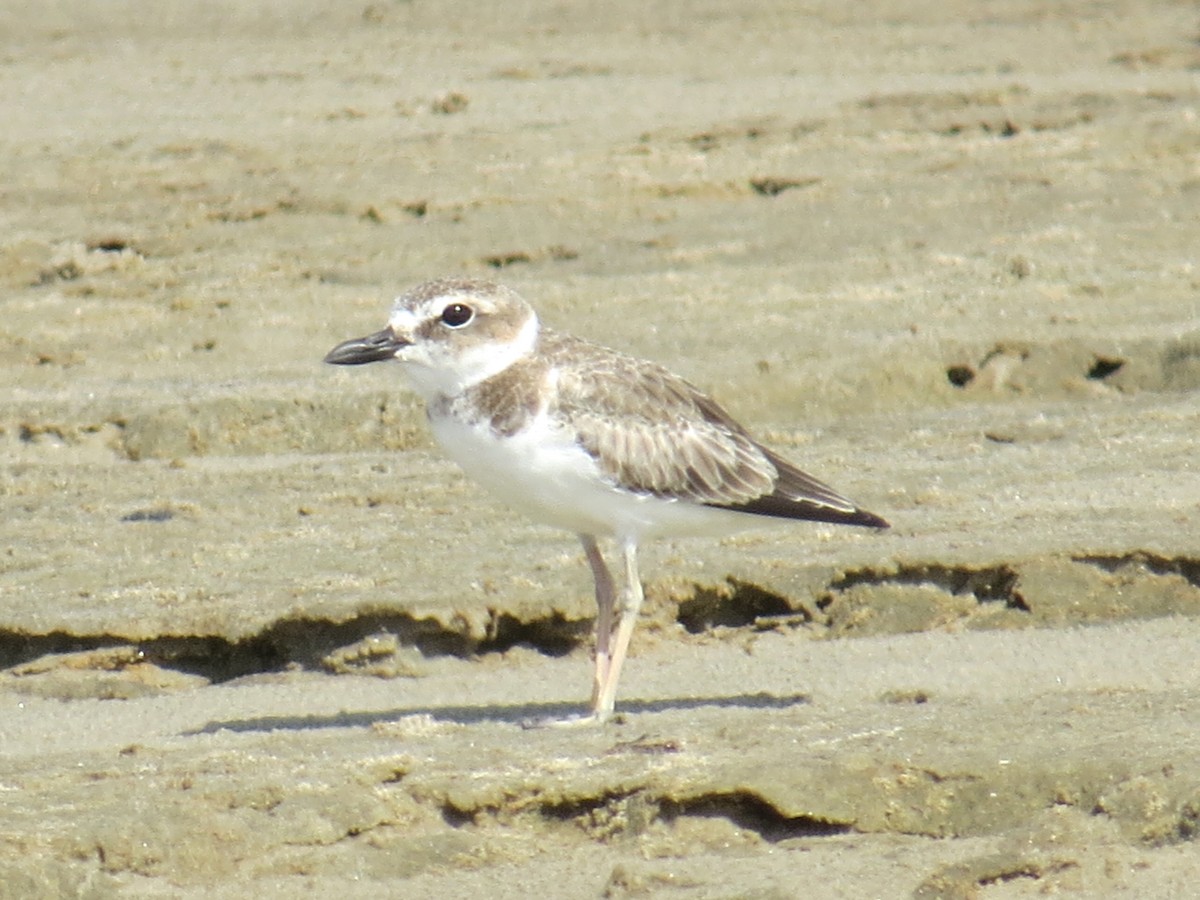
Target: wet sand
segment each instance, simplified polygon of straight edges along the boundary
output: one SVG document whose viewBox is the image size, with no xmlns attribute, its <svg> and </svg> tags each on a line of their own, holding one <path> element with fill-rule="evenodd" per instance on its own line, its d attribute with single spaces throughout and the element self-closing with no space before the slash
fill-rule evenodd
<svg viewBox="0 0 1200 900">
<path fill-rule="evenodd" d="M 602 11 L 545 4 L 220 4 L 148 14 L 140 4 L 67 2 L 1 10 L 4 149 L 0 430 L 0 788 L 0 896 L 529 896 L 821 897 L 1187 896 L 1197 876 L 1200 595 L 1200 270 L 1200 20 L 1192 3 L 963 6 L 957 19 L 942 5 L 607 4 Z M 319 362 L 336 341 L 378 329 L 395 293 L 441 273 L 496 278 L 522 291 L 552 325 L 662 362 L 702 386 L 788 457 L 894 523 L 889 533 L 790 524 L 716 541 L 659 542 L 644 553 L 647 602 L 612 724 L 596 730 L 526 731 L 522 719 L 577 709 L 587 700 L 593 600 L 575 538 L 515 518 L 463 478 L 431 445 L 420 407 L 394 367 L 337 370 Z"/>
</svg>

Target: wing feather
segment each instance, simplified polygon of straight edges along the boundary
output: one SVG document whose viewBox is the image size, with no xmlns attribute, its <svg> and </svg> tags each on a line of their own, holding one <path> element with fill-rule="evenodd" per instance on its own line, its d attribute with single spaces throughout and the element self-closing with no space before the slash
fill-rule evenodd
<svg viewBox="0 0 1200 900">
<path fill-rule="evenodd" d="M 543 332 L 543 353 L 570 356 L 570 365 L 557 366 L 556 412 L 567 420 L 581 445 L 595 458 L 602 471 L 616 484 L 633 492 L 683 500 L 759 515 L 886 527 L 886 523 L 758 443 L 713 400 L 686 381 L 655 364 L 605 350 L 576 339 Z"/>
</svg>

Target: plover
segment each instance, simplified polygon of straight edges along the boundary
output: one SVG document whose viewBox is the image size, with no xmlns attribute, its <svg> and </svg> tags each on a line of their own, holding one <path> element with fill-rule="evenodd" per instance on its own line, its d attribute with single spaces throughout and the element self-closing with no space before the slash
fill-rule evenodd
<svg viewBox="0 0 1200 900">
<path fill-rule="evenodd" d="M 571 722 L 602 722 L 612 715 L 619 677 L 643 598 L 637 556 L 639 544 L 659 536 L 724 535 L 765 519 L 793 519 L 881 528 L 889 525 L 759 443 L 709 396 L 663 367 L 543 327 L 531 306 L 513 290 L 487 281 L 449 278 L 424 283 L 397 297 L 385 329 L 335 346 L 324 361 L 345 366 L 396 359 L 424 400 L 431 429 L 444 451 L 478 482 L 533 519 L 577 533 L 592 572 L 598 609 L 590 712 Z M 619 592 L 597 542 L 613 538 L 623 553 L 623 584 Z"/>
</svg>

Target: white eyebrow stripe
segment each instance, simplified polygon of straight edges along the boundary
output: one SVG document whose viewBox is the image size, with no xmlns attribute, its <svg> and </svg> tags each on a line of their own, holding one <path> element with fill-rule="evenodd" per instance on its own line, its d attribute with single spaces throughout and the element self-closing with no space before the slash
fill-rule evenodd
<svg viewBox="0 0 1200 900">
<path fill-rule="evenodd" d="M 402 307 L 394 307 L 389 317 L 388 323 L 391 328 L 396 331 L 407 334 L 412 334 L 419 324 L 421 320 L 412 310 Z"/>
</svg>

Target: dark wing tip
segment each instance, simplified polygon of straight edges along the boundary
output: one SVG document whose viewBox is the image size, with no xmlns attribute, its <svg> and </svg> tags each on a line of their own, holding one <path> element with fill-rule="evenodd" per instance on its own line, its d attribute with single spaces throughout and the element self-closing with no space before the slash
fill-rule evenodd
<svg viewBox="0 0 1200 900">
<path fill-rule="evenodd" d="M 762 451 L 776 468 L 778 477 L 773 493 L 748 502 L 744 506 L 745 511 L 765 515 L 881 529 L 889 528 L 890 524 L 881 517 L 858 507 L 851 501 L 769 449 L 759 445 Z"/>
<path fill-rule="evenodd" d="M 890 528 L 890 523 L 876 514 L 857 508 L 846 510 L 828 506 L 819 503 L 774 494 L 757 498 L 740 504 L 711 504 L 720 508 L 754 515 L 846 525 L 884 529 Z"/>
</svg>

